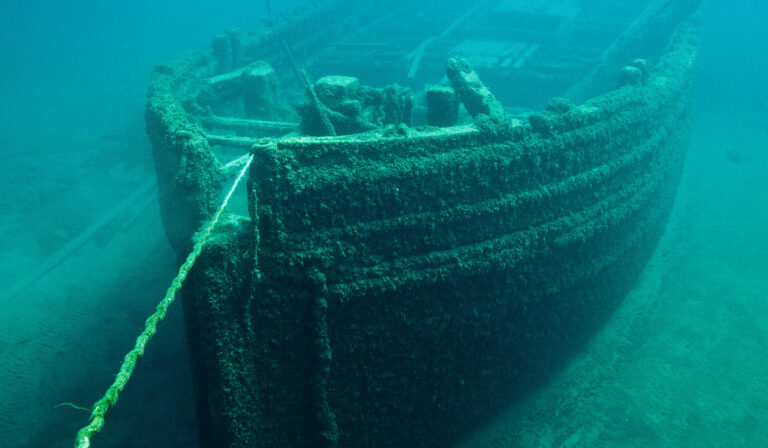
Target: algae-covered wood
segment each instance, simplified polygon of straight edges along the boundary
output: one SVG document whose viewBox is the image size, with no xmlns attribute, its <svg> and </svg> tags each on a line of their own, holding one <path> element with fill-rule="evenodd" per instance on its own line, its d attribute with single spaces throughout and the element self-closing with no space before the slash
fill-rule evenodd
<svg viewBox="0 0 768 448">
<path fill-rule="evenodd" d="M 660 45 L 699 0 L 647 1 L 611 15 L 613 26 L 580 3 L 566 0 L 528 11 L 521 2 L 489 2 L 465 8 L 452 3 L 399 17 L 396 6 L 374 5 L 351 9 L 347 2 L 323 2 L 261 31 L 244 34 L 232 30 L 214 38 L 212 52 L 188 54 L 154 71 L 146 119 L 153 144 L 165 229 L 182 258 L 196 228 L 214 209 L 224 179 L 249 146 L 254 157 L 247 187 L 248 215 L 230 214 L 208 243 L 185 285 L 184 307 L 198 397 L 198 416 L 204 446 L 446 446 L 460 439 L 555 371 L 611 314 L 645 264 L 666 223 L 682 167 L 687 141 L 687 113 L 697 48 L 695 28 L 687 22 L 679 26 L 663 52 Z M 579 104 L 555 97 L 541 113 L 524 109 L 526 104 L 575 85 L 582 96 L 608 92 Z M 446 66 L 449 81 L 440 81 L 446 57 L 466 51 L 476 67 L 452 57 Z M 361 82 L 365 75 L 378 82 L 410 82 L 409 86 L 370 87 Z M 616 65 L 626 49 L 641 51 Z M 641 45 L 651 29 L 659 40 Z M 467 28 L 480 31 L 474 39 L 465 38 Z M 603 49 L 585 47 L 584 42 L 602 42 Z M 299 68 L 320 77 L 314 84 Z M 298 134 L 351 134 L 325 137 Z M 305 100 L 295 110 L 287 104 Z"/>
<path fill-rule="evenodd" d="M 249 185 L 251 220 L 236 220 L 205 253 L 192 278 L 196 287 L 191 293 L 205 360 L 214 434 L 226 446 L 445 446 L 461 437 L 549 373 L 605 321 L 636 278 L 664 228 L 679 177 L 687 143 L 687 107 L 696 46 L 691 28 L 682 27 L 643 85 L 629 85 L 575 107 L 559 100 L 526 122 L 480 118 L 472 126 L 336 137 L 286 139 L 258 147 Z"/>
</svg>

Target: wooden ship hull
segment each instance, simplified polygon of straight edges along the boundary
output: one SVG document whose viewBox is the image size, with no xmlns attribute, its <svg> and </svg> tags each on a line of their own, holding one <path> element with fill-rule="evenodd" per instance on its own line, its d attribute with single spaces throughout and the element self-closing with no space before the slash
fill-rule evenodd
<svg viewBox="0 0 768 448">
<path fill-rule="evenodd" d="M 687 119 L 697 48 L 695 27 L 686 19 L 698 2 L 651 2 L 623 28 L 632 32 L 610 34 L 606 51 L 594 54 L 591 65 L 566 76 L 537 76 L 516 65 L 531 47 L 523 47 L 508 65 L 510 84 L 529 78 L 543 94 L 568 90 L 579 105 L 557 98 L 543 111 L 516 116 L 494 109 L 493 96 L 481 98 L 489 108 L 463 125 L 416 127 L 392 123 L 346 135 L 269 137 L 293 131 L 290 115 L 262 87 L 252 99 L 228 85 L 246 86 L 245 66 L 264 74 L 263 59 L 290 78 L 292 58 L 320 73 L 355 69 L 349 59 L 321 57 L 325 47 L 374 49 L 372 42 L 350 44 L 342 38 L 362 17 L 339 14 L 342 3 L 324 3 L 247 37 L 229 33 L 207 53 L 192 53 L 155 69 L 150 89 L 146 123 L 154 149 L 163 219 L 169 239 L 182 259 L 191 246 L 194 232 L 217 207 L 224 180 L 242 163 L 218 161 L 226 154 L 254 154 L 247 181 L 247 206 L 218 227 L 185 284 L 183 300 L 196 387 L 201 437 L 204 446 L 447 446 L 459 440 L 553 372 L 603 324 L 635 281 L 665 228 L 682 169 L 688 138 Z M 422 76 L 436 82 L 437 59 L 418 52 L 387 74 L 406 83 Z M 626 78 L 620 87 L 594 96 L 590 86 L 609 74 Z M 490 19 L 471 9 L 446 21 L 454 29 Z M 303 131 L 322 130 L 323 111 L 303 116 Z M 488 92 L 478 87 L 464 96 L 460 79 L 451 85 L 470 111 L 468 95 Z M 493 91 L 523 92 L 525 88 L 495 81 Z M 326 109 L 332 129 L 339 129 L 345 118 Z M 650 51 L 637 43 L 651 32 L 658 38 Z M 431 109 L 426 112 L 431 123 L 452 118 Z M 613 59 L 627 62 L 637 55 L 650 57 L 623 69 Z M 387 45 L 378 62 L 401 53 Z M 502 75 L 477 67 L 485 81 Z M 448 45 L 442 33 L 428 45 Z M 373 24 L 365 35 L 377 35 Z M 571 30 L 582 22 L 570 19 Z"/>
</svg>

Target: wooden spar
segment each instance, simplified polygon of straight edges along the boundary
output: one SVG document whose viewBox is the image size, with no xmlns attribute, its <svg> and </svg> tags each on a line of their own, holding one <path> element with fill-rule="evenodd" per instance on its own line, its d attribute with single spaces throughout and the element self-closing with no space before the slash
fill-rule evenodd
<svg viewBox="0 0 768 448">
<path fill-rule="evenodd" d="M 301 76 L 306 88 L 307 94 L 320 120 L 327 135 L 333 136 L 337 135 L 334 127 L 330 120 L 328 113 L 325 107 L 320 101 L 308 76 L 305 70 L 301 70 Z"/>
<path fill-rule="evenodd" d="M 75 252 L 91 240 L 97 232 L 107 225 L 134 205 L 142 198 L 147 197 L 153 190 L 156 185 L 156 180 L 153 178 L 146 181 L 136 189 L 128 197 L 105 213 L 102 217 L 83 230 L 79 235 L 71 240 L 38 266 L 37 270 L 13 287 L 10 291 L 6 293 L 8 297 L 16 297 L 35 284 L 47 274 L 63 263 L 67 259 Z"/>
<path fill-rule="evenodd" d="M 219 85 L 225 83 L 229 83 L 238 81 L 242 75 L 243 67 L 222 74 L 216 75 L 207 79 L 207 83 L 213 86 Z"/>
<path fill-rule="evenodd" d="M 637 35 L 647 24 L 670 4 L 675 0 L 657 0 L 648 6 L 641 15 L 636 18 L 612 43 L 601 55 L 599 61 L 587 75 L 578 82 L 570 87 L 562 96 L 571 99 L 578 99 L 587 95 L 591 85 L 599 74 L 605 70 L 610 61 L 620 54 L 630 39 Z"/>
<path fill-rule="evenodd" d="M 530 44 L 526 50 L 514 63 L 512 68 L 518 69 L 522 67 L 527 61 L 539 48 L 539 44 Z"/>
<path fill-rule="evenodd" d="M 261 134 L 280 135 L 293 131 L 299 127 L 298 123 L 277 121 L 262 120 L 227 117 L 213 115 L 197 118 L 206 128 L 248 131 Z"/>
<path fill-rule="evenodd" d="M 247 137 L 228 136 L 224 136 L 212 134 L 206 134 L 206 138 L 211 145 L 219 145 L 231 147 L 246 148 L 250 149 L 253 145 L 259 141 L 259 139 Z"/>
<path fill-rule="evenodd" d="M 413 58 L 407 77 L 409 79 L 414 79 L 414 78 L 423 58 L 425 52 L 428 46 L 435 42 L 448 36 L 467 19 L 488 2 L 486 1 L 477 4 L 443 30 L 439 35 L 428 38 L 421 42 L 418 47 L 408 54 L 405 58 Z"/>
<path fill-rule="evenodd" d="M 413 60 L 406 78 L 410 79 L 414 79 L 417 71 L 421 63 L 425 51 L 428 46 L 438 38 L 436 37 L 432 37 L 421 42 L 418 47 L 414 51 L 414 55 Z"/>
<path fill-rule="evenodd" d="M 337 136 L 335 129 L 328 116 L 328 112 L 318 98 L 311 82 L 305 70 L 299 68 L 291 51 L 284 39 L 280 38 L 280 43 L 288 58 L 291 66 L 294 72 L 304 84 L 306 91 L 311 103 L 317 114 L 327 135 L 333 136 Z"/>
</svg>

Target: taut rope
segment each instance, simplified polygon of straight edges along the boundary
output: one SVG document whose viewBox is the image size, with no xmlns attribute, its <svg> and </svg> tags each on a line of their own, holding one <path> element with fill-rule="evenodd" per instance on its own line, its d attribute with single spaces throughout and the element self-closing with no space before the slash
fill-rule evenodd
<svg viewBox="0 0 768 448">
<path fill-rule="evenodd" d="M 100 431 L 104 424 L 105 414 L 117 402 L 119 393 L 123 390 L 132 375 L 137 361 L 144 353 L 145 346 L 156 332 L 156 327 L 164 318 L 170 305 L 174 301 L 176 293 L 181 289 L 182 284 L 201 252 L 217 223 L 230 198 L 250 166 L 255 156 L 251 155 L 242 169 L 222 203 L 212 218 L 196 236 L 196 242 L 190 254 L 182 265 L 163 298 L 157 306 L 155 311 L 145 322 L 145 327 L 142 333 L 137 337 L 134 348 L 127 353 L 113 383 L 107 390 L 101 399 L 95 402 L 91 409 L 89 424 L 78 431 L 75 448 L 89 448 L 91 438 Z"/>
</svg>

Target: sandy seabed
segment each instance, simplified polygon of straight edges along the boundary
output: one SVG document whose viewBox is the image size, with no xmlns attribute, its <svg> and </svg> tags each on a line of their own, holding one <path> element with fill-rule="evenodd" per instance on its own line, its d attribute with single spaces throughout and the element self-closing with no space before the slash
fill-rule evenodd
<svg viewBox="0 0 768 448">
<path fill-rule="evenodd" d="M 768 447 L 768 363 L 768 225 L 768 126 L 757 115 L 719 115 L 703 112 L 696 117 L 685 171 L 668 229 L 638 283 L 606 327 L 554 378 L 460 445 L 465 448 L 492 447 Z M 87 407 L 107 388 L 126 352 L 175 273 L 176 261 L 162 234 L 154 192 L 141 197 L 42 278 L 11 297 L 9 292 L 94 220 L 107 213 L 152 174 L 148 171 L 117 166 L 85 178 L 37 174 L 37 184 L 14 193 L 40 202 L 30 218 L 30 209 L 6 199 L 4 233 L 20 237 L 4 240 L 0 272 L 4 276 L 0 317 L 0 447 L 70 447 L 77 429 L 87 422 L 87 412 L 56 404 L 70 402 Z M 176 304 L 142 359 L 135 376 L 110 414 L 97 446 L 124 447 L 163 446 L 195 447 L 193 406 L 180 304 Z M 64 158 L 65 170 L 87 170 L 92 157 Z M 15 161 L 37 167 L 35 157 Z"/>
<path fill-rule="evenodd" d="M 77 430 L 88 422 L 89 412 L 58 404 L 66 402 L 87 408 L 105 392 L 152 309 L 161 298 L 176 269 L 176 259 L 163 234 L 155 189 L 145 187 L 153 183 L 149 146 L 140 120 L 133 120 L 116 135 L 95 137 L 67 143 L 72 146 L 61 148 L 62 139 L 11 142 L 2 175 L 8 188 L 0 201 L 5 219 L 0 222 L 0 231 L 9 236 L 0 242 L 0 373 L 0 448 L 53 448 L 73 446 Z M 134 377 L 110 415 L 96 447 L 196 446 L 191 387 L 180 305 L 172 310 L 138 366 Z M 135 194 L 144 185 L 144 194 Z M 114 212 L 114 219 L 104 219 Z"/>
</svg>

